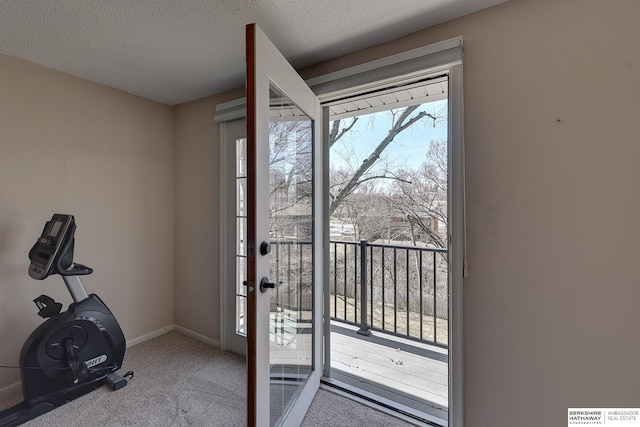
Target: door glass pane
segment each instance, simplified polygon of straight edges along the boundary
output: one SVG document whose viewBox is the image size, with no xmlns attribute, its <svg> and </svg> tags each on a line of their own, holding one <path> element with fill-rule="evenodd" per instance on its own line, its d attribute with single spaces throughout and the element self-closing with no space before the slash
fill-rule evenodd
<svg viewBox="0 0 640 427">
<path fill-rule="evenodd" d="M 242 335 L 246 335 L 245 313 L 246 303 L 246 297 L 242 296 L 236 296 L 236 333 Z"/>
<path fill-rule="evenodd" d="M 247 181 L 246 177 L 237 177 L 236 182 L 236 210 L 237 216 L 241 216 L 245 217 L 247 215 L 246 206 L 246 195 Z"/>
<path fill-rule="evenodd" d="M 247 177 L 246 162 L 246 138 L 240 138 L 236 140 L 236 177 Z"/>
<path fill-rule="evenodd" d="M 289 407 L 311 373 L 313 360 L 312 295 L 313 283 L 312 276 L 313 254 L 312 246 L 313 216 L 313 160 L 312 156 L 313 138 L 313 121 L 273 84 L 270 87 L 269 161 L 270 187 L 270 237 L 272 249 L 270 256 L 270 279 L 281 286 L 271 292 L 269 328 L 270 340 L 270 361 L 271 425 L 277 424 Z"/>
<path fill-rule="evenodd" d="M 246 301 L 246 287 L 243 283 L 246 281 L 247 231 L 246 190 L 247 183 L 246 172 L 247 168 L 246 149 L 246 138 L 238 138 L 236 142 L 235 158 L 236 158 L 235 172 L 236 180 L 236 201 L 235 206 L 236 228 L 236 287 L 235 291 L 236 297 L 236 333 L 242 335 L 246 335 L 245 313 Z"/>
<path fill-rule="evenodd" d="M 246 297 L 246 292 L 247 290 L 245 284 L 244 286 L 244 281 L 247 280 L 246 275 L 246 257 L 242 257 L 238 256 L 236 259 L 237 281 L 236 284 L 236 295 Z"/>
<path fill-rule="evenodd" d="M 241 256 L 247 256 L 246 243 L 247 221 L 247 217 L 238 217 L 236 220 L 237 251 L 236 255 Z"/>
</svg>

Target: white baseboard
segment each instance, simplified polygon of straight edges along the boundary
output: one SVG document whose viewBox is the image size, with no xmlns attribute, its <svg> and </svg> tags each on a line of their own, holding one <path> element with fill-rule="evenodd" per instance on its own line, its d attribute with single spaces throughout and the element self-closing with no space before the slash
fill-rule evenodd
<svg viewBox="0 0 640 427">
<path fill-rule="evenodd" d="M 164 334 L 173 330 L 174 330 L 174 325 L 169 325 L 149 333 L 133 339 L 126 342 L 127 348 L 151 339 Z M 17 381 L 19 382 L 0 388 L 0 396 L 4 396 L 17 390 L 20 390 L 22 386 L 21 381 Z"/>
<path fill-rule="evenodd" d="M 195 340 L 209 345 L 220 349 L 220 342 L 218 341 L 198 333 L 186 328 L 177 325 L 173 325 L 175 331 L 191 338 L 195 339 Z"/>
<path fill-rule="evenodd" d="M 139 337 L 126 341 L 126 346 L 129 347 L 149 340 L 169 332 L 174 330 L 174 325 L 172 324 L 151 332 L 143 335 Z"/>
<path fill-rule="evenodd" d="M 1 388 L 0 389 L 0 396 L 4 396 L 11 393 L 21 390 L 21 382 L 19 381 L 15 383 Z"/>
<path fill-rule="evenodd" d="M 217 348 L 220 348 L 220 342 L 188 329 L 177 325 L 172 324 L 130 340 L 129 339 L 126 343 L 127 348 L 146 341 L 175 330 L 175 331 L 198 341 Z M 5 395 L 21 389 L 21 381 L 13 384 L 0 388 L 0 397 Z"/>
</svg>

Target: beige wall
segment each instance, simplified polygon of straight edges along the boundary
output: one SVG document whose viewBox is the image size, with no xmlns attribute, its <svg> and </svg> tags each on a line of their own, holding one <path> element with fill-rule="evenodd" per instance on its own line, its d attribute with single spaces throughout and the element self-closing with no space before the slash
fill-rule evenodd
<svg viewBox="0 0 640 427">
<path fill-rule="evenodd" d="M 465 127 L 467 150 L 468 237 L 470 276 L 465 283 L 465 411 L 467 427 L 565 425 L 567 406 L 638 406 L 640 335 L 635 331 L 640 321 L 640 263 L 636 261 L 640 229 L 636 222 L 640 206 L 640 146 L 636 137 L 640 114 L 639 52 L 640 27 L 636 25 L 640 4 L 635 0 L 514 0 L 500 6 L 304 70 L 306 78 L 462 34 L 465 45 Z M 0 55 L 0 296 L 0 362 L 17 364 L 17 351 L 38 320 L 31 299 L 43 292 L 68 302 L 63 284 L 56 276 L 41 283 L 28 279 L 26 255 L 43 223 L 56 210 L 75 214 L 78 222 L 77 259 L 97 269 L 86 281 L 89 290 L 100 294 L 114 311 L 129 339 L 174 323 L 218 341 L 219 192 L 217 185 L 219 157 L 219 128 L 212 120 L 216 104 L 242 95 L 241 89 L 172 108 Z M 0 387 L 17 380 L 17 374 L 0 371 Z"/>
<path fill-rule="evenodd" d="M 465 415 L 468 426 L 518 426 L 565 425 L 568 406 L 635 407 L 640 405 L 638 359 L 640 355 L 640 297 L 638 252 L 640 199 L 640 145 L 637 138 L 640 119 L 640 27 L 636 22 L 640 14 L 640 3 L 633 0 L 600 1 L 516 0 L 502 5 L 324 65 L 308 71 L 309 75 L 459 35 L 464 36 L 464 69 L 468 236 L 470 276 L 464 285 L 464 351 Z"/>
<path fill-rule="evenodd" d="M 220 170 L 220 155 L 219 126 L 213 119 L 216 105 L 245 95 L 243 90 L 235 90 L 178 106 L 175 110 L 175 249 L 175 324 L 219 342 L 220 336 L 219 310 L 220 306 L 220 208 L 221 200 L 219 184 Z"/>
<path fill-rule="evenodd" d="M 172 108 L 0 54 L 0 343 L 0 364 L 17 364 L 20 348 L 28 335 L 41 321 L 31 300 L 41 294 L 48 294 L 66 305 L 72 301 L 59 275 L 50 277 L 41 282 L 30 279 L 27 273 L 28 251 L 54 212 L 75 214 L 78 227 L 76 235 L 76 260 L 94 268 L 95 272 L 84 280 L 88 291 L 99 294 L 115 314 L 129 340 L 173 323 L 173 114 Z M 0 369 L 0 388 L 19 380 L 18 371 Z"/>
<path fill-rule="evenodd" d="M 302 71 L 308 77 L 459 35 L 464 37 L 465 128 L 467 149 L 468 240 L 470 276 L 465 282 L 464 306 L 465 408 L 467 427 L 497 427 L 565 425 L 568 406 L 639 406 L 637 359 L 640 355 L 640 296 L 638 255 L 640 198 L 640 144 L 637 137 L 640 120 L 640 25 L 640 3 L 635 0 L 514 0 L 500 6 Z M 198 155 L 217 156 L 218 128 L 210 122 L 216 97 L 179 108 L 176 122 L 177 136 L 193 124 L 189 137 L 177 137 L 177 183 L 191 181 L 202 191 L 197 177 L 212 178 L 217 159 Z M 214 200 L 201 201 L 197 191 L 185 195 L 178 184 L 177 197 L 185 206 L 185 213 L 177 213 L 177 227 L 194 236 L 202 226 L 208 229 L 218 219 Z M 216 277 L 208 269 L 218 262 L 211 249 L 212 259 L 191 259 L 190 267 L 202 268 L 202 275 L 176 285 L 177 296 L 183 288 L 193 301 L 205 293 L 209 301 L 218 293 L 200 289 Z M 177 248 L 177 265 L 195 255 L 190 250 L 206 245 L 202 236 Z M 198 323 L 186 300 L 176 306 L 176 318 Z M 210 313 L 210 334 L 218 339 L 216 314 Z M 188 216 L 187 206 L 207 205 L 205 210 Z M 211 184 L 206 197 L 218 190 Z M 215 243 L 219 238 L 213 229 L 211 239 Z"/>
</svg>

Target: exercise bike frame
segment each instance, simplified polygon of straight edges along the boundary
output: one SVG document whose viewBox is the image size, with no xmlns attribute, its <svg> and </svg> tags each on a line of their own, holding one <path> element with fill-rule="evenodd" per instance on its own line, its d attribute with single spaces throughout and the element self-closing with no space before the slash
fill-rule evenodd
<svg viewBox="0 0 640 427">
<path fill-rule="evenodd" d="M 20 369 L 24 401 L 0 412 L 0 427 L 15 427 L 102 386 L 113 373 L 122 366 L 126 345 L 125 338 L 117 321 L 103 301 L 95 294 L 88 295 L 79 276 L 89 274 L 94 270 L 85 266 L 73 263 L 73 255 L 75 224 L 73 217 L 69 215 L 55 214 L 51 221 L 47 222 L 40 238 L 30 252 L 31 263 L 29 273 L 34 278 L 41 280 L 51 274 L 61 274 L 74 301 L 66 311 L 52 315 L 29 335 L 20 352 Z M 55 258 L 43 263 L 42 257 L 35 264 L 34 257 L 48 255 Z M 54 221 L 64 223 L 61 228 Z M 41 249 L 38 245 L 48 245 Z M 61 231 L 52 233 L 52 229 Z"/>
</svg>

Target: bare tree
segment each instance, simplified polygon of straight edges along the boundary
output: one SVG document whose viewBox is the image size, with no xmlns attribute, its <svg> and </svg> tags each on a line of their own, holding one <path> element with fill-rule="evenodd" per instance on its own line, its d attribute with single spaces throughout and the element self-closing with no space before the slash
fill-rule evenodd
<svg viewBox="0 0 640 427">
<path fill-rule="evenodd" d="M 374 241 L 384 239 L 395 240 L 394 247 L 384 252 L 384 247 L 373 244 L 367 253 L 371 277 L 371 302 L 373 311 L 380 311 L 370 321 L 380 327 L 380 322 L 395 322 L 395 317 L 389 318 L 390 310 L 384 311 L 384 305 L 392 302 L 399 312 L 407 311 L 407 319 L 415 313 L 447 319 L 448 259 L 446 251 L 396 250 L 399 241 L 410 241 L 416 246 L 447 248 L 447 194 L 448 180 L 447 141 L 425 141 L 426 154 L 419 166 L 408 166 L 386 156 L 384 151 L 399 134 L 412 126 L 432 124 L 447 117 L 418 111 L 421 107 L 412 107 L 391 112 L 393 119 L 386 136 L 376 143 L 362 163 L 354 155 L 356 150 L 348 146 L 341 153 L 345 160 L 331 166 L 331 211 L 333 221 L 351 224 L 355 233 L 354 240 L 365 239 Z M 338 317 L 358 312 L 353 305 L 358 292 L 358 266 L 356 260 L 356 244 L 332 245 L 331 289 L 337 296 L 331 301 Z M 330 134 L 332 147 L 340 137 L 346 138 L 355 128 L 352 119 L 342 123 L 333 122 Z M 437 341 L 442 342 L 442 336 L 439 331 Z M 407 328 L 417 328 L 413 324 Z"/>
<path fill-rule="evenodd" d="M 372 175 L 367 174 L 380 159 L 381 153 L 385 150 L 398 134 L 404 131 L 427 116 L 435 122 L 438 117 L 423 110 L 411 115 L 422 106 L 416 105 L 397 110 L 390 110 L 392 117 L 392 125 L 386 136 L 380 141 L 357 169 L 347 178 L 343 180 L 333 181 L 330 191 L 331 200 L 329 210 L 330 215 L 334 213 L 340 204 L 362 184 L 367 181 L 375 179 L 396 179 L 397 177 L 391 171 L 386 169 L 382 174 Z M 330 133 L 329 145 L 332 146 L 354 126 L 357 119 L 357 116 L 342 128 L 340 128 L 341 121 L 334 121 Z"/>
<path fill-rule="evenodd" d="M 424 241 L 441 248 L 447 247 L 447 160 L 447 141 L 431 141 L 425 161 L 417 171 L 403 170 L 398 172 L 400 179 L 395 184 L 391 193 L 385 196 L 394 207 L 397 215 L 406 219 L 413 243 L 416 244 L 416 235 L 419 231 Z"/>
<path fill-rule="evenodd" d="M 272 237 L 282 238 L 295 235 L 301 240 L 310 239 L 312 227 L 312 139 L 311 121 L 307 120 L 298 120 L 294 118 L 270 121 L 269 159 L 270 163 L 269 172 L 271 232 Z"/>
</svg>

